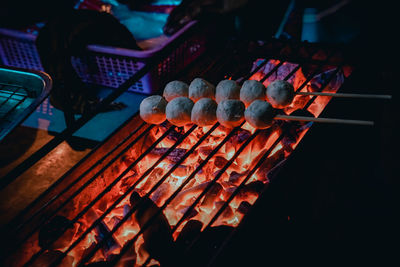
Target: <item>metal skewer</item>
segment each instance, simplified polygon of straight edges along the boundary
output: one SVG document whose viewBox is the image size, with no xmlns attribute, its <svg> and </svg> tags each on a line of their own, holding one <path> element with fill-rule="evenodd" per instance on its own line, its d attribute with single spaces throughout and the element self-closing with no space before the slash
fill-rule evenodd
<svg viewBox="0 0 400 267">
<path fill-rule="evenodd" d="M 392 98 L 392 96 L 390 95 L 385 95 L 365 94 L 345 93 L 334 93 L 314 92 L 297 92 L 294 94 L 301 95 L 321 96 L 344 97 L 342 98 L 361 98 L 380 99 L 384 99 L 388 100 Z"/>
<path fill-rule="evenodd" d="M 297 116 L 281 115 L 277 115 L 273 119 L 280 120 L 288 120 L 305 121 L 309 121 L 323 123 L 330 123 L 345 124 L 360 125 L 373 126 L 374 122 L 373 121 L 353 120 L 342 119 L 330 118 L 319 118 L 303 116 Z"/>
</svg>

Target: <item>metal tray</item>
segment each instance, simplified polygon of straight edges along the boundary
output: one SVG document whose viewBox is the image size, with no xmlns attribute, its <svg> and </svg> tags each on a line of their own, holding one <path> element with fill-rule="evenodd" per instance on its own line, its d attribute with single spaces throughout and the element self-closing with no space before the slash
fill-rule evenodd
<svg viewBox="0 0 400 267">
<path fill-rule="evenodd" d="M 35 110 L 49 94 L 52 86 L 52 81 L 49 75 L 43 72 L 17 68 L 3 67 L 0 66 L 0 141 L 6 136 Z"/>
</svg>

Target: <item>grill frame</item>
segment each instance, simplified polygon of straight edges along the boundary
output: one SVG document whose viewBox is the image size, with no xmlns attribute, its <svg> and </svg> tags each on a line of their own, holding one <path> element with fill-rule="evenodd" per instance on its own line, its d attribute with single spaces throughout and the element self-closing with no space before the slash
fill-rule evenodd
<svg viewBox="0 0 400 267">
<path fill-rule="evenodd" d="M 67 178 L 74 172 L 79 172 L 80 168 L 85 169 L 87 169 L 84 167 L 90 166 L 91 169 L 93 165 L 87 163 L 94 160 L 89 159 L 95 157 L 94 155 L 101 155 L 101 149 L 108 145 L 106 144 L 111 144 L 111 143 L 115 144 L 115 140 L 111 140 L 117 136 L 123 141 L 130 138 L 129 134 L 127 135 L 122 134 L 125 132 L 125 133 L 131 131 L 135 127 L 129 124 L 133 121 L 132 120 L 138 115 L 136 113 L 133 117 L 111 135 L 109 139 L 108 139 L 101 145 L 95 150 L 82 160 L 71 170 L 65 175 L 61 178 L 60 177 L 59 182 L 40 196 L 36 201 L 25 210 L 24 210 L 18 218 L 18 220 L 13 220 L 13 224 L 19 221 L 23 221 L 26 225 L 26 216 L 28 213 L 32 213 L 32 210 L 39 207 L 39 213 L 41 207 L 47 207 L 52 204 L 45 200 L 46 198 L 51 199 L 57 198 L 57 194 L 55 197 L 54 195 L 54 191 L 56 187 L 60 187 L 61 189 L 64 185 L 65 186 L 64 182 L 68 183 Z M 318 62 L 322 67 L 326 64 L 328 64 L 330 59 L 335 53 L 335 51 L 334 51 L 328 55 L 330 56 L 327 56 L 325 61 L 322 61 Z M 306 85 L 308 81 L 312 79 L 318 71 L 317 69 L 314 74 L 310 75 L 300 88 L 296 89 L 299 90 Z M 278 66 L 263 78 L 263 80 L 267 79 L 269 75 L 270 75 L 280 66 Z M 114 152 L 113 148 L 112 150 L 104 154 L 106 154 L 107 155 L 103 157 L 106 158 Z M 269 149 L 268 155 L 266 152 L 264 160 L 267 158 L 269 153 L 271 153 L 272 149 L 273 149 L 274 145 Z M 217 213 L 217 215 L 222 213 L 223 209 L 223 208 L 227 206 L 227 204 L 226 204 L 219 210 L 221 211 Z M 296 69 L 290 73 L 287 78 L 294 74 L 297 69 Z M 320 88 L 323 89 L 327 85 L 330 80 L 328 78 L 328 82 Z M 143 126 L 145 125 L 141 124 L 140 125 L 137 129 L 141 130 Z M 309 103 L 313 102 L 316 98 L 316 96 L 309 101 Z M 340 64 L 337 68 L 337 72 L 341 69 L 341 65 Z M 229 168 L 227 167 L 231 164 L 226 164 L 224 168 Z M 97 161 L 96 162 L 101 162 L 105 161 L 101 159 Z M 265 65 L 268 61 L 266 58 L 264 63 Z M 254 173 L 256 170 L 259 166 L 254 168 Z M 202 196 L 201 194 L 198 198 L 200 200 Z M 175 127 L 172 127 L 168 129 L 171 130 Z M 276 144 L 280 143 L 278 138 L 279 141 L 276 141 Z M 298 68 L 302 67 L 300 63 Z M 207 188 L 210 189 L 212 185 L 211 185 Z M 192 206 L 194 207 L 196 203 L 195 202 Z M 114 263 L 119 259 L 116 258 Z M 129 244 L 125 247 L 129 248 Z M 284 59 L 280 61 L 283 63 Z M 253 72 L 255 73 L 258 69 L 257 69 Z M 149 127 L 145 129 L 148 129 L 152 126 L 149 126 Z M 259 133 L 255 134 L 253 138 Z M 203 190 L 204 194 L 207 192 Z M 264 65 L 260 65 L 260 69 L 262 66 Z M 238 188 L 237 190 L 234 192 L 238 192 Z M 215 179 L 215 183 L 216 181 L 218 179 Z M 68 187 L 68 186 L 63 189 L 63 190 Z M 132 136 L 136 134 L 137 132 L 136 133 L 132 135 Z M 283 139 L 283 133 L 281 136 L 282 136 Z M 293 60 L 293 62 L 297 62 Z M 334 75 L 332 75 L 333 79 Z M 261 159 L 260 162 L 262 162 Z M 249 177 L 251 177 L 250 174 Z M 189 213 L 189 211 L 186 212 Z M 249 142 L 250 143 L 251 139 Z M 116 142 L 119 143 L 121 142 Z M 139 235 L 138 233 L 137 236 Z"/>
</svg>

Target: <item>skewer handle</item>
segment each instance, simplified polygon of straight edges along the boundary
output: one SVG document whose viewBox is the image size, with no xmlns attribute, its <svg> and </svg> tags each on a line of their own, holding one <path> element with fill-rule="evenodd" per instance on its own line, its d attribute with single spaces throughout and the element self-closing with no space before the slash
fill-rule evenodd
<svg viewBox="0 0 400 267">
<path fill-rule="evenodd" d="M 364 94 L 344 93 L 332 93 L 314 92 L 296 92 L 295 94 L 299 95 L 326 96 L 338 97 L 347 98 L 361 98 L 380 99 L 385 99 L 387 100 L 392 98 L 392 96 L 390 95 L 382 95 L 368 94 Z"/>
<path fill-rule="evenodd" d="M 273 118 L 279 120 L 288 120 L 305 121 L 309 121 L 323 123 L 330 123 L 345 124 L 360 125 L 373 126 L 374 122 L 373 121 L 353 120 L 342 119 L 330 118 L 320 118 L 301 116 L 297 116 L 281 115 L 277 115 Z"/>
</svg>

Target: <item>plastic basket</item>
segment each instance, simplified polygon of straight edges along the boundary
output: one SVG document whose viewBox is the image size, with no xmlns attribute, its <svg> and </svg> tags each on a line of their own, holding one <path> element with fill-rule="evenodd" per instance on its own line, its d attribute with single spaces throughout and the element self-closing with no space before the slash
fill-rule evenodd
<svg viewBox="0 0 400 267">
<path fill-rule="evenodd" d="M 161 51 L 169 46 L 174 45 L 175 47 L 170 54 L 153 69 L 127 90 L 147 94 L 151 94 L 155 92 L 161 84 L 160 83 L 166 81 L 171 77 L 191 63 L 205 51 L 207 38 L 206 28 L 196 28 L 196 31 L 192 30 L 199 23 L 193 20 L 180 30 L 170 37 L 161 45 L 154 49 L 142 51 L 112 47 L 108 47 L 97 45 L 92 45 L 88 46 L 88 52 L 85 58 L 79 58 L 73 57 L 71 60 L 74 67 L 81 79 L 86 83 L 99 85 L 116 88 L 131 76 L 146 63 L 146 61 L 155 56 Z M 4 65 L 8 66 L 39 70 L 44 71 L 35 45 L 36 35 L 13 30 L 5 29 L 0 29 L 0 56 Z M 174 40 L 185 35 L 182 42 L 175 44 Z"/>
<path fill-rule="evenodd" d="M 52 86 L 52 82 L 50 76 L 42 72 L 23 69 L 9 68 L 0 67 L 0 141 L 33 112 L 34 112 L 49 94 Z"/>
</svg>

